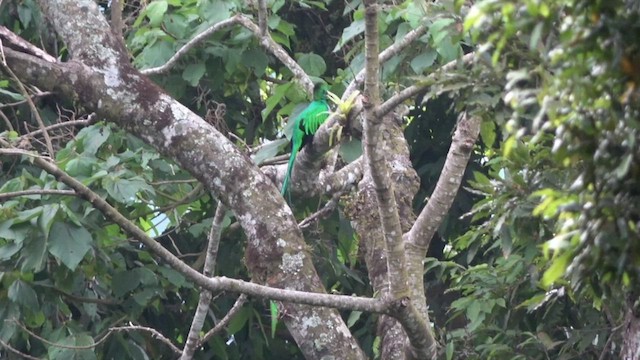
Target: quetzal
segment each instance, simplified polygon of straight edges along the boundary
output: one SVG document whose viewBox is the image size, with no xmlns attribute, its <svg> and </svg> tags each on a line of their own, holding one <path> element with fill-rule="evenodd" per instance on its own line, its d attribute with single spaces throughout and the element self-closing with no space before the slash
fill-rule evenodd
<svg viewBox="0 0 640 360">
<path fill-rule="evenodd" d="M 284 195 L 288 188 L 294 164 L 298 153 L 304 145 L 311 142 L 315 133 L 323 122 L 328 118 L 330 109 L 327 100 L 327 96 L 328 90 L 326 84 L 320 84 L 315 86 L 314 93 L 314 99 L 294 120 L 293 132 L 291 139 L 291 154 L 288 162 L 288 166 L 280 194 Z"/>
</svg>

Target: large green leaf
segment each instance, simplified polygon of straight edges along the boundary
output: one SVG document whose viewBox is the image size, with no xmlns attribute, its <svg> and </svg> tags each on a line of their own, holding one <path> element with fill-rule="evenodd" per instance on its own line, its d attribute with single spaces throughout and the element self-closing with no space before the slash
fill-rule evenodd
<svg viewBox="0 0 640 360">
<path fill-rule="evenodd" d="M 39 308 L 39 303 L 37 295 L 34 289 L 30 285 L 23 281 L 19 279 L 17 279 L 9 286 L 7 294 L 8 298 L 14 302 L 32 310 L 35 311 Z"/>
<path fill-rule="evenodd" d="M 79 227 L 70 223 L 60 222 L 55 222 L 51 228 L 49 240 L 49 252 L 69 268 L 72 272 L 77 266 L 91 247 L 92 237 L 90 233 L 83 227 Z"/>
</svg>

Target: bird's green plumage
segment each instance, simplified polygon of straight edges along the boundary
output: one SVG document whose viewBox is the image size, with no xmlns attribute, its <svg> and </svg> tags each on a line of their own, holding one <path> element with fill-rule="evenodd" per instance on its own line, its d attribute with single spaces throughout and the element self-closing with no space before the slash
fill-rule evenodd
<svg viewBox="0 0 640 360">
<path fill-rule="evenodd" d="M 288 166 L 281 192 L 283 196 L 287 191 L 296 157 L 301 148 L 312 140 L 313 136 L 324 121 L 328 118 L 329 112 L 329 106 L 327 102 L 327 89 L 325 85 L 317 85 L 314 94 L 314 99 L 294 120 L 293 132 L 291 139 L 291 154 L 289 159 Z"/>
</svg>

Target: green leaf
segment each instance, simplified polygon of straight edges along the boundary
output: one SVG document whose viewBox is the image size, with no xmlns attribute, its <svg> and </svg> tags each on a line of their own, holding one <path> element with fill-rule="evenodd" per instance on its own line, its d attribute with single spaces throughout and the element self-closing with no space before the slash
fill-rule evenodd
<svg viewBox="0 0 640 360">
<path fill-rule="evenodd" d="M 99 125 L 95 125 L 82 129 L 78 134 L 76 139 L 81 140 L 82 148 L 82 154 L 90 156 L 94 156 L 97 152 L 100 146 L 101 146 L 106 142 L 110 135 L 111 131 L 109 126 Z"/>
<path fill-rule="evenodd" d="M 60 204 L 45 204 L 43 207 L 43 211 L 38 220 L 39 226 L 45 237 L 48 237 L 52 225 L 56 215 L 60 207 Z"/>
<path fill-rule="evenodd" d="M 141 178 L 137 176 L 130 179 L 124 179 L 113 176 L 107 176 L 102 179 L 103 185 L 112 198 L 121 203 L 129 204 L 135 202 L 137 193 L 145 191 L 152 194 L 154 193 L 153 188 L 149 185 Z"/>
<path fill-rule="evenodd" d="M 197 86 L 200 80 L 205 73 L 206 69 L 204 62 L 197 62 L 199 63 L 190 64 L 184 68 L 182 75 L 182 78 L 186 81 L 192 86 Z"/>
<path fill-rule="evenodd" d="M 323 58 L 317 54 L 311 53 L 307 53 L 299 56 L 298 61 L 299 65 L 303 68 L 308 75 L 313 76 L 320 76 L 324 74 L 326 70 L 326 64 Z"/>
<path fill-rule="evenodd" d="M 150 25 L 155 27 L 159 26 L 164 16 L 168 9 L 168 5 L 167 1 L 163 0 L 156 0 L 147 5 L 147 6 L 144 10 L 145 15 L 147 16 L 150 22 Z"/>
<path fill-rule="evenodd" d="M 569 264 L 572 255 L 572 251 L 565 251 L 559 256 L 552 258 L 550 267 L 545 271 L 542 280 L 542 286 L 546 288 L 550 287 L 554 283 L 563 276 Z"/>
<path fill-rule="evenodd" d="M 27 308 L 31 309 L 35 311 L 39 308 L 39 304 L 37 295 L 34 289 L 30 285 L 23 281 L 19 279 L 17 279 L 9 286 L 8 290 L 7 295 L 10 300 Z"/>
<path fill-rule="evenodd" d="M 93 338 L 87 334 L 83 333 L 72 335 L 56 342 L 62 346 L 50 346 L 48 351 L 49 359 L 54 360 L 93 360 L 97 359 L 93 349 L 95 344 Z"/>
<path fill-rule="evenodd" d="M 256 165 L 259 165 L 266 160 L 272 158 L 278 154 L 282 149 L 284 147 L 289 143 L 289 140 L 285 138 L 281 138 L 270 142 L 260 147 L 257 153 L 253 154 L 252 158 Z"/>
<path fill-rule="evenodd" d="M 354 161 L 359 158 L 362 154 L 362 144 L 361 140 L 354 137 L 347 141 L 345 141 L 340 145 L 339 152 L 340 155 L 345 162 L 350 163 Z"/>
<path fill-rule="evenodd" d="M 483 121 L 481 125 L 480 134 L 482 140 L 484 144 L 488 147 L 492 147 L 495 142 L 496 136 L 496 127 L 494 121 Z"/>
<path fill-rule="evenodd" d="M 186 284 L 186 280 L 182 274 L 171 268 L 167 267 L 159 267 L 158 266 L 157 271 L 165 277 L 170 283 L 179 288 L 184 286 Z"/>
<path fill-rule="evenodd" d="M 24 272 L 31 271 L 38 272 L 44 267 L 47 256 L 47 241 L 44 236 L 33 236 L 28 239 L 25 242 L 24 250 L 19 254 L 22 260 L 21 270 Z"/>
<path fill-rule="evenodd" d="M 245 51 L 242 58 L 242 64 L 252 69 L 256 77 L 260 77 L 265 74 L 266 69 L 268 65 L 268 58 L 263 51 L 259 48 L 254 47 Z"/>
<path fill-rule="evenodd" d="M 287 91 L 291 88 L 293 84 L 292 82 L 289 82 L 285 84 L 280 84 L 274 87 L 273 94 L 267 98 L 266 102 L 266 106 L 262 113 L 263 120 L 267 120 L 266 119 L 275 107 L 282 99 Z"/>
<path fill-rule="evenodd" d="M 432 50 L 433 49 L 428 49 L 428 50 L 420 54 L 410 61 L 410 65 L 413 71 L 417 74 L 422 74 L 424 70 L 431 66 L 434 62 L 437 56 L 437 52 Z"/>
<path fill-rule="evenodd" d="M 133 271 L 122 271 L 114 275 L 112 279 L 112 288 L 113 292 L 116 297 L 121 297 L 137 288 L 140 284 L 140 279 L 139 274 Z"/>
<path fill-rule="evenodd" d="M 278 322 L 278 307 L 276 302 L 274 301 L 270 301 L 270 305 L 271 325 L 271 334 L 272 338 L 275 338 L 275 335 Z"/>
<path fill-rule="evenodd" d="M 22 101 L 25 99 L 24 96 L 18 93 L 13 92 L 6 90 L 0 88 L 0 95 L 5 95 L 15 101 Z"/>
<path fill-rule="evenodd" d="M 12 242 L 8 244 L 0 247 L 0 260 L 3 261 L 9 260 L 12 256 L 19 252 L 22 248 L 24 243 L 20 242 Z"/>
<path fill-rule="evenodd" d="M 342 35 L 340 39 L 333 50 L 333 52 L 339 51 L 348 41 L 361 34 L 364 33 L 365 25 L 364 19 L 357 19 L 352 22 L 348 27 L 344 29 Z"/>
<path fill-rule="evenodd" d="M 92 238 L 90 233 L 83 227 L 79 227 L 68 223 L 56 222 L 51 228 L 49 240 L 49 252 L 69 268 L 72 272 L 77 266 L 91 247 Z"/>
<path fill-rule="evenodd" d="M 253 311 L 248 307 L 242 307 L 231 320 L 228 325 L 226 329 L 227 333 L 230 335 L 236 334 L 238 332 L 246 325 Z"/>
<path fill-rule="evenodd" d="M 450 35 L 450 33 L 447 27 L 455 22 L 455 20 L 451 18 L 440 18 L 432 23 L 432 24 L 429 28 L 429 32 L 433 40 L 436 45 L 441 43 L 444 39 Z"/>
<path fill-rule="evenodd" d="M 360 318 L 362 314 L 362 312 L 360 311 L 352 311 L 349 315 L 347 323 L 348 327 L 351 328 Z"/>
</svg>

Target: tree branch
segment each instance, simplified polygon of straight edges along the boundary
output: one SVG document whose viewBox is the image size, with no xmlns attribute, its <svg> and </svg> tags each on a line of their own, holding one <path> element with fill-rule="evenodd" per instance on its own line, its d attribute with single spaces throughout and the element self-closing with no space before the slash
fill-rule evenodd
<svg viewBox="0 0 640 360">
<path fill-rule="evenodd" d="M 170 340 L 161 333 L 156 330 L 157 329 L 142 326 L 134 325 L 127 325 L 129 326 L 113 327 L 109 329 L 109 333 L 113 332 L 122 331 L 130 331 L 139 330 L 148 332 L 152 334 L 154 338 L 158 339 L 163 343 L 167 345 L 176 355 L 181 353 L 180 349 L 173 344 Z"/>
<path fill-rule="evenodd" d="M 197 345 L 198 348 L 208 341 L 211 337 L 215 335 L 225 328 L 237 313 L 241 310 L 244 303 L 246 302 L 247 298 L 246 294 L 241 294 L 238 298 L 232 307 L 222 319 L 211 329 L 207 333 L 202 336 Z"/>
<path fill-rule="evenodd" d="M 400 322 L 409 339 L 409 345 L 405 347 L 405 353 L 408 359 L 421 359 L 434 358 L 437 354 L 437 344 L 428 322 L 416 308 L 410 298 L 410 291 L 408 285 L 407 265 L 398 208 L 389 177 L 389 171 L 387 161 L 381 147 L 383 120 L 377 113 L 377 108 L 379 101 L 379 73 L 377 13 L 378 3 L 374 0 L 364 0 L 365 10 L 365 92 L 363 101 L 365 117 L 364 123 L 363 140 L 365 165 L 370 173 L 374 185 L 381 225 L 383 230 L 389 285 L 389 293 L 392 303 L 393 311 L 389 314 Z"/>
<path fill-rule="evenodd" d="M 375 108 L 379 101 L 379 88 L 378 77 L 379 67 L 378 54 L 377 3 L 373 0 L 365 0 L 365 67 L 366 71 L 364 101 L 364 109 L 365 115 L 363 141 L 365 165 L 370 173 L 374 184 L 386 247 L 390 287 L 389 289 L 391 298 L 395 300 L 407 297 L 409 293 L 401 230 L 397 206 L 388 174 L 388 166 L 382 149 L 379 145 L 381 141 L 381 128 L 383 124 L 382 118 L 378 118 L 375 113 Z"/>
<path fill-rule="evenodd" d="M 444 166 L 432 195 L 411 229 L 405 236 L 408 242 L 422 250 L 425 255 L 431 240 L 435 232 L 448 212 L 457 193 L 474 146 L 480 131 L 481 119 L 476 116 L 469 116 L 465 113 L 462 113 L 459 120 L 452 142 L 445 161 Z"/>
<path fill-rule="evenodd" d="M 192 322 L 186 342 L 181 355 L 181 360 L 188 360 L 192 359 L 200 339 L 199 334 L 202 329 L 212 297 L 211 291 L 203 290 L 200 294 L 198 305 L 194 316 Z M 203 272 L 203 275 L 209 277 L 213 276 L 215 267 L 222 230 L 222 223 L 225 217 L 226 208 L 219 200 L 208 239 L 208 244 Z"/>
<path fill-rule="evenodd" d="M 475 53 L 470 53 L 463 56 L 462 58 L 451 61 L 429 75 L 423 80 L 422 80 L 417 84 L 411 86 L 404 89 L 390 98 L 378 107 L 377 112 L 378 116 L 383 116 L 391 111 L 400 104 L 406 100 L 415 96 L 431 85 L 440 75 L 451 71 L 461 63 L 468 64 L 472 62 L 475 58 Z"/>
<path fill-rule="evenodd" d="M 30 190 L 18 191 L 6 193 L 0 193 L 0 202 L 5 201 L 14 197 L 26 196 L 43 195 L 57 195 L 74 196 L 76 195 L 75 191 L 69 190 L 42 189 L 32 189 Z"/>
</svg>

